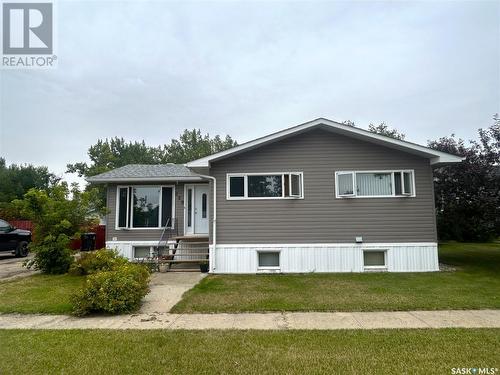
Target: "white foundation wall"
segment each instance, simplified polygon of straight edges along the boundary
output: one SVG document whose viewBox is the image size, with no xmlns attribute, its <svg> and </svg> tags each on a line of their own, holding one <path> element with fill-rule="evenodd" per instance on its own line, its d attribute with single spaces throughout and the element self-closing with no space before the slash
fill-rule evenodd
<svg viewBox="0 0 500 375">
<path fill-rule="evenodd" d="M 280 244 L 276 245 L 264 244 L 232 244 L 216 245 L 216 250 L 211 245 L 210 252 L 210 273 L 257 273 L 261 272 L 258 267 L 258 251 L 280 251 L 280 268 L 273 272 L 292 273 L 333 272 L 365 272 L 369 270 L 364 268 L 363 250 L 382 250 L 386 252 L 386 272 L 426 272 L 439 270 L 437 243 L 381 243 L 377 244 Z"/>
<path fill-rule="evenodd" d="M 133 246 L 157 246 L 159 241 L 106 241 L 106 248 L 113 249 L 117 250 L 119 254 L 131 260 L 133 259 Z"/>
</svg>

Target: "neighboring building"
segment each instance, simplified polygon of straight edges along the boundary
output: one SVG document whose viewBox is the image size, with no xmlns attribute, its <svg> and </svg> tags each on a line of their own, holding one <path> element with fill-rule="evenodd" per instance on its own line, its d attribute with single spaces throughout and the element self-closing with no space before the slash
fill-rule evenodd
<svg viewBox="0 0 500 375">
<path fill-rule="evenodd" d="M 210 244 L 209 271 L 217 273 L 298 272 L 361 272 L 371 270 L 385 270 L 393 272 L 438 271 L 437 239 L 434 206 L 432 166 L 461 162 L 462 158 L 324 119 L 318 119 L 246 143 L 225 151 L 181 165 L 130 165 L 87 179 L 92 183 L 108 183 L 107 247 L 116 248 L 128 258 L 142 258 L 151 253 L 158 242 L 167 223 L 177 240 L 206 239 Z"/>
</svg>

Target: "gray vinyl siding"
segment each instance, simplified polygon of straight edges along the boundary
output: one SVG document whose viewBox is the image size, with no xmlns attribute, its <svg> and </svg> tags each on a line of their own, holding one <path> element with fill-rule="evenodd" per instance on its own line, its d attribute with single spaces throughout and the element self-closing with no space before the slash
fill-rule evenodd
<svg viewBox="0 0 500 375">
<path fill-rule="evenodd" d="M 362 236 L 365 243 L 390 242 L 436 242 L 432 172 L 429 160 L 396 150 L 318 129 L 212 163 L 210 174 L 217 179 L 217 244 L 274 243 L 353 243 L 356 236 Z M 373 198 L 335 199 L 334 172 L 344 170 L 394 170 L 413 169 L 415 173 L 416 197 L 408 198 Z M 226 200 L 226 173 L 261 173 L 303 171 L 304 181 L 304 199 L 290 200 Z"/>
<path fill-rule="evenodd" d="M 106 224 L 106 241 L 152 241 L 159 240 L 161 235 L 162 229 L 149 229 L 117 230 L 115 229 L 116 217 L 116 202 L 117 184 L 109 184 L 107 190 L 107 206 L 108 210 Z M 184 183 L 179 183 L 175 184 L 169 183 L 165 183 L 161 185 L 175 185 L 175 216 L 177 220 L 178 230 L 178 234 L 183 234 L 184 226 Z M 159 185 L 158 183 L 154 184 L 149 184 L 145 183 L 141 184 L 128 184 L 124 183 L 119 186 L 150 185 Z"/>
</svg>

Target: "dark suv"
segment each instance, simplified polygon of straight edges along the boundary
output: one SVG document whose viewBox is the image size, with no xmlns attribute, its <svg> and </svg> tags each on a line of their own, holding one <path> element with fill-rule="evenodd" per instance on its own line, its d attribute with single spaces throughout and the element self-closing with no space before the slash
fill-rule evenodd
<svg viewBox="0 0 500 375">
<path fill-rule="evenodd" d="M 13 253 L 17 257 L 26 257 L 28 254 L 28 245 L 31 240 L 31 232 L 27 230 L 19 229 L 12 226 L 7 222 L 0 219 L 0 252 L 4 252 L 8 251 Z"/>
</svg>

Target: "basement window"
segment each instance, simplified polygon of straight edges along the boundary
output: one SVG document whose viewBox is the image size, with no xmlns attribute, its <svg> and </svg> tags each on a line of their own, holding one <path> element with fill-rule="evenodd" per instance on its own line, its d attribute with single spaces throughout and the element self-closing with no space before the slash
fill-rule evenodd
<svg viewBox="0 0 500 375">
<path fill-rule="evenodd" d="M 382 270 L 387 269 L 386 260 L 386 250 L 363 250 L 364 270 Z"/>
<path fill-rule="evenodd" d="M 151 256 L 151 247 L 149 246 L 134 246 L 133 249 L 133 255 L 134 259 L 143 259 L 147 258 Z"/>
<path fill-rule="evenodd" d="M 278 251 L 259 251 L 258 254 L 258 269 L 261 270 L 279 270 L 280 268 L 280 252 Z"/>
</svg>

